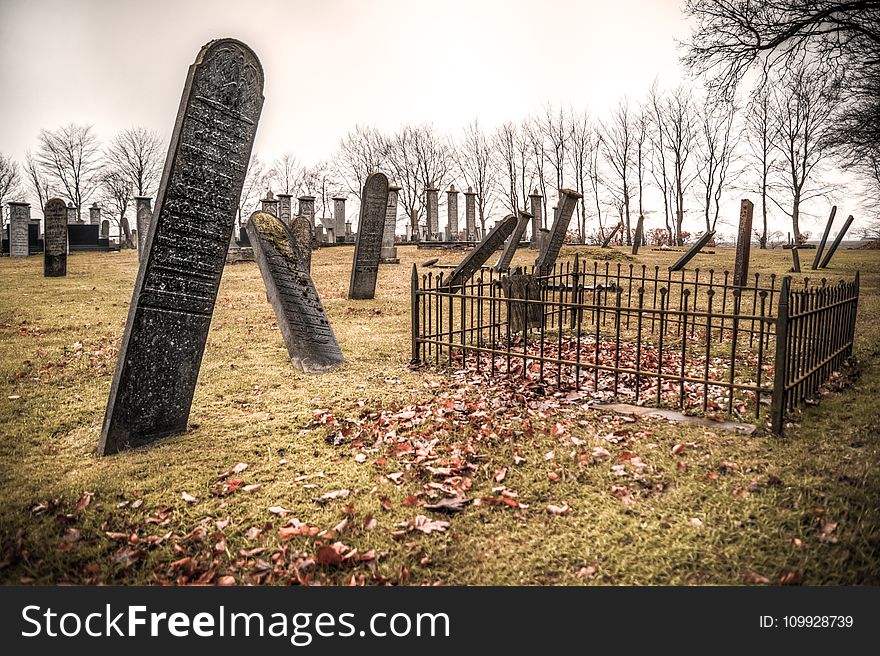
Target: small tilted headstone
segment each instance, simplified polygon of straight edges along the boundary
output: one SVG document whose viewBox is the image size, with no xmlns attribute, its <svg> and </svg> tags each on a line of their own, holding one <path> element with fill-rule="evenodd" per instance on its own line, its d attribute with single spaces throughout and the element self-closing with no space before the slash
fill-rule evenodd
<svg viewBox="0 0 880 656">
<path fill-rule="evenodd" d="M 381 173 L 371 173 L 365 182 L 361 199 L 360 215 L 354 253 L 348 298 L 353 300 L 374 298 L 387 209 L 389 186 L 387 177 Z"/>
<path fill-rule="evenodd" d="M 47 201 L 44 210 L 44 277 L 61 277 L 66 275 L 67 267 L 68 233 L 67 208 L 63 200 L 55 197 Z"/>
</svg>

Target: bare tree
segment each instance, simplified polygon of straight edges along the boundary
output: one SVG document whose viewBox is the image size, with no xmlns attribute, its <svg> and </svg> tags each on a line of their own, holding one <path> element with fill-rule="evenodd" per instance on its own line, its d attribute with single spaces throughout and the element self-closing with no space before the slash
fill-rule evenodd
<svg viewBox="0 0 880 656">
<path fill-rule="evenodd" d="M 835 81 L 820 71 L 805 64 L 787 74 L 785 79 L 778 82 L 774 90 L 771 108 L 776 141 L 775 146 L 780 156 L 781 165 L 778 176 L 780 184 L 790 199 L 790 207 L 775 203 L 791 217 L 794 237 L 797 241 L 801 239 L 800 220 L 802 203 L 826 194 L 829 188 L 817 179 L 821 166 L 833 153 L 828 137 L 837 93 Z"/>
<path fill-rule="evenodd" d="M 695 109 L 690 98 L 691 90 L 683 86 L 665 95 L 659 105 L 655 116 L 663 135 L 666 175 L 669 182 L 669 195 L 674 212 L 674 216 L 672 236 L 674 245 L 684 245 L 682 230 L 685 212 L 685 199 L 688 191 L 696 176 L 690 164 L 691 156 L 696 144 L 696 126 Z"/>
<path fill-rule="evenodd" d="M 91 125 L 82 125 L 71 123 L 52 131 L 41 130 L 38 138 L 39 146 L 37 160 L 47 175 L 62 188 L 77 210 L 77 218 L 80 220 L 83 206 L 99 186 L 101 174 L 100 145 Z"/>
<path fill-rule="evenodd" d="M 755 166 L 757 171 L 757 191 L 761 200 L 762 228 L 760 232 L 755 231 L 759 244 L 760 249 L 766 249 L 768 244 L 768 210 L 767 203 L 769 196 L 771 176 L 776 166 L 776 151 L 773 145 L 775 135 L 773 129 L 770 108 L 771 94 L 768 87 L 764 87 L 753 98 L 747 110 L 745 122 L 746 128 L 746 141 L 748 148 L 749 158 Z"/>
<path fill-rule="evenodd" d="M 522 126 L 523 145 L 527 147 L 532 171 L 536 186 L 542 197 L 543 210 L 542 215 L 545 219 L 549 218 L 547 209 L 548 203 L 548 188 L 545 167 L 547 160 L 545 150 L 544 137 L 539 118 L 529 117 L 523 121 Z M 522 189 L 522 200 L 524 204 L 529 192 L 530 186 Z"/>
<path fill-rule="evenodd" d="M 601 154 L 601 137 L 598 131 L 594 129 L 592 135 L 592 142 L 590 146 L 590 156 L 588 162 L 588 167 L 587 174 L 596 208 L 598 228 L 598 239 L 600 243 L 604 241 L 605 235 L 602 216 L 601 189 L 604 185 L 603 179 L 600 172 Z"/>
<path fill-rule="evenodd" d="M 2 228 L 3 222 L 3 213 L 6 201 L 20 192 L 20 174 L 18 164 L 12 158 L 0 153 L 0 228 Z"/>
<path fill-rule="evenodd" d="M 475 202 L 478 217 L 483 235 L 486 230 L 486 219 L 495 199 L 497 170 L 493 163 L 493 153 L 492 144 L 480 125 L 478 119 L 474 119 L 464 130 L 459 140 L 450 150 L 457 171 L 463 178 L 467 187 L 472 188 L 475 194 Z"/>
<path fill-rule="evenodd" d="M 499 186 L 503 186 L 504 194 L 508 200 L 508 208 L 514 213 L 525 204 L 528 194 L 531 189 L 530 157 L 531 149 L 528 141 L 524 135 L 522 127 L 512 122 L 506 122 L 497 129 L 492 140 L 495 164 Z"/>
<path fill-rule="evenodd" d="M 164 161 L 163 157 L 165 149 L 161 140 L 155 132 L 141 127 L 134 127 L 123 130 L 111 140 L 105 152 L 105 163 L 113 170 L 115 175 L 120 175 L 127 181 L 137 196 L 153 195 L 158 186 Z"/>
<path fill-rule="evenodd" d="M 331 215 L 333 206 L 332 198 L 339 192 L 342 186 L 338 180 L 336 172 L 328 162 L 322 160 L 304 169 L 302 179 L 301 188 L 307 195 L 314 196 L 316 200 L 315 214 L 320 217 Z"/>
<path fill-rule="evenodd" d="M 667 154 L 670 150 L 669 140 L 664 121 L 664 108 L 666 102 L 655 81 L 649 92 L 648 100 L 651 116 L 651 129 L 649 133 L 651 152 L 650 164 L 652 177 L 656 186 L 662 195 L 663 201 L 665 225 L 668 237 L 666 244 L 670 245 L 675 243 L 673 226 L 671 221 L 672 211 L 674 204 L 672 197 L 673 182 L 671 174 L 672 169 L 667 164 Z"/>
<path fill-rule="evenodd" d="M 547 103 L 535 122 L 540 133 L 544 159 L 547 163 L 554 178 L 557 191 L 565 187 L 565 170 L 567 162 L 567 151 L 570 146 L 569 140 L 571 135 L 569 114 L 562 107 L 556 108 Z"/>
<path fill-rule="evenodd" d="M 701 184 L 701 198 L 704 208 L 705 231 L 715 231 L 720 212 L 720 202 L 726 184 L 733 177 L 731 167 L 740 135 L 734 124 L 737 108 L 733 102 L 716 102 L 706 100 L 699 118 L 698 135 L 697 142 L 699 147 L 695 151 L 695 161 L 698 178 Z"/>
<path fill-rule="evenodd" d="M 246 175 L 244 181 L 238 207 L 238 222 L 240 226 L 244 226 L 246 219 L 255 208 L 260 196 L 267 188 L 269 180 L 269 172 L 263 162 L 255 152 L 251 157 Z"/>
<path fill-rule="evenodd" d="M 572 171 L 576 190 L 582 195 L 578 205 L 578 238 L 581 243 L 586 243 L 587 235 L 586 223 L 587 217 L 587 188 L 590 177 L 590 166 L 596 144 L 594 140 L 594 131 L 589 115 L 586 111 L 576 112 L 572 111 L 568 128 L 569 132 L 567 154 L 567 158 Z"/>
<path fill-rule="evenodd" d="M 302 184 L 304 169 L 300 164 L 295 155 L 289 152 L 285 152 L 273 162 L 271 169 L 267 172 L 268 182 L 274 189 L 277 193 L 293 195 L 297 193 Z"/>
<path fill-rule="evenodd" d="M 125 248 L 134 248 L 130 226 L 126 215 L 132 199 L 132 186 L 131 181 L 127 174 L 113 165 L 108 165 L 104 170 L 101 177 L 101 190 L 103 198 L 102 204 L 107 204 L 114 214 L 110 220 L 119 227 L 120 237 L 120 247 Z"/>
<path fill-rule="evenodd" d="M 387 166 L 387 140 L 375 127 L 356 125 L 354 130 L 349 132 L 339 143 L 335 160 L 338 178 L 343 182 L 348 192 L 360 198 L 367 177 L 372 173 L 381 170 Z"/>
<path fill-rule="evenodd" d="M 644 205 L 644 194 L 646 167 L 648 156 L 648 135 L 650 123 L 650 111 L 647 105 L 641 104 L 635 114 L 633 122 L 633 133 L 634 161 L 637 175 L 639 216 L 644 216 L 645 212 Z M 644 230 L 641 238 L 644 238 Z"/>
<path fill-rule="evenodd" d="M 601 123 L 602 147 L 604 158 L 614 172 L 613 181 L 614 192 L 622 212 L 621 218 L 626 230 L 625 243 L 631 244 L 630 204 L 632 192 L 630 185 L 635 151 L 634 145 L 635 121 L 629 106 L 628 100 L 624 97 L 612 112 L 610 119 L 606 122 Z"/>
<path fill-rule="evenodd" d="M 30 150 L 26 154 L 24 170 L 27 182 L 31 192 L 36 196 L 40 207 L 45 207 L 45 204 L 52 195 L 52 185 L 49 177 L 32 154 Z"/>
</svg>

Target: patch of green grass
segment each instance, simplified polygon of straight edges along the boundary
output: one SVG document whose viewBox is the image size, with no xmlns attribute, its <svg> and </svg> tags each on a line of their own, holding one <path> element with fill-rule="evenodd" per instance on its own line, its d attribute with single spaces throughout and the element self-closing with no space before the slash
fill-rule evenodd
<svg viewBox="0 0 880 656">
<path fill-rule="evenodd" d="M 274 565 L 315 554 L 319 545 L 341 542 L 378 558 L 355 565 L 319 564 L 309 570 L 315 579 L 343 583 L 352 579 L 463 584 L 665 584 L 740 583 L 766 579 L 821 584 L 880 584 L 880 428 L 873 402 L 880 393 L 880 254 L 876 251 L 841 251 L 830 270 L 806 277 L 862 275 L 856 350 L 860 368 L 847 390 L 805 410 L 782 440 L 766 433 L 745 437 L 644 419 L 631 423 L 581 407 L 549 408 L 516 406 L 454 428 L 435 413 L 449 398 L 492 405 L 482 390 L 457 387 L 436 371 L 410 371 L 409 283 L 412 263 L 439 256 L 441 264 L 456 264 L 463 254 L 400 248 L 401 265 L 381 266 L 375 300 L 347 301 L 352 247 L 315 251 L 312 274 L 348 364 L 323 376 L 301 374 L 291 366 L 256 264 L 240 263 L 225 270 L 187 432 L 148 447 L 103 458 L 96 455 L 97 442 L 137 266 L 136 254 L 73 253 L 66 278 L 43 278 L 42 258 L 0 259 L 0 581 L 145 583 L 181 580 L 182 558 L 198 559 L 212 582 L 223 576 L 249 582 L 260 558 Z M 436 483 L 413 454 L 396 454 L 397 445 L 418 443 L 432 435 L 447 460 L 460 455 L 469 465 L 467 498 L 496 498 L 511 492 L 521 507 L 483 503 L 447 517 L 421 508 Z M 413 403 L 431 420 L 418 429 L 399 426 L 391 438 L 370 427 L 372 413 L 394 412 Z M 791 263 L 787 251 L 752 252 L 752 271 L 783 274 Z M 217 476 L 240 462 L 249 464 L 237 477 L 259 489 L 217 496 L 223 485 Z M 445 532 L 393 534 L 419 514 L 451 523 Z M 292 518 L 329 533 L 282 542 L 277 531 Z M 690 267 L 733 268 L 733 250 L 717 248 L 715 255 L 697 255 Z M 633 262 L 666 268 L 679 254 L 643 250 Z M 137 558 L 127 558 L 126 540 L 108 535 L 137 533 Z M 344 488 L 349 495 L 320 504 L 313 499 Z M 520 250 L 513 264 L 530 264 L 533 254 Z M 142 548 L 148 537 L 170 534 L 156 546 Z M 341 445 L 327 442 L 340 431 L 349 433 Z M 282 518 L 267 509 L 276 505 L 292 512 Z M 596 447 L 608 450 L 609 460 L 591 455 Z M 547 509 L 566 505 L 571 509 L 558 516 Z M 256 547 L 266 550 L 253 556 L 239 555 Z M 338 424 L 319 422 L 330 413 Z M 634 469 L 630 455 L 645 465 Z"/>
</svg>

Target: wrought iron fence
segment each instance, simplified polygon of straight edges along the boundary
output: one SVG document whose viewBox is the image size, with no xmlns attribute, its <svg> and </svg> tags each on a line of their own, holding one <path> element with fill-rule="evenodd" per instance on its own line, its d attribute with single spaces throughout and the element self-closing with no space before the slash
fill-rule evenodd
<svg viewBox="0 0 880 656">
<path fill-rule="evenodd" d="M 795 282 L 789 277 L 753 274 L 749 286 L 735 287 L 730 272 L 692 270 L 673 273 L 643 265 L 582 261 L 577 257 L 546 272 L 519 269 L 501 273 L 485 267 L 461 285 L 449 286 L 441 273 L 419 274 L 414 266 L 411 283 L 412 361 L 419 363 L 433 363 L 484 376 L 520 376 L 550 393 L 578 391 L 600 400 L 621 400 L 660 407 L 676 407 L 689 413 L 759 420 L 769 405 L 773 432 L 782 433 L 784 415 L 812 397 L 827 378 L 852 354 L 859 281 L 829 284 L 827 280 Z"/>
</svg>

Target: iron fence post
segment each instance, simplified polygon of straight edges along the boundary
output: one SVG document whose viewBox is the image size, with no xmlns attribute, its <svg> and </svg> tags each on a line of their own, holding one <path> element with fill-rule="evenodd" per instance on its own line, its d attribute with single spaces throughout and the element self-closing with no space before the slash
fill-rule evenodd
<svg viewBox="0 0 880 656">
<path fill-rule="evenodd" d="M 774 363 L 774 376 L 771 412 L 771 429 L 774 434 L 781 436 L 783 432 L 785 408 L 785 395 L 787 364 L 786 360 L 789 325 L 789 292 L 791 280 L 791 276 L 785 276 L 782 281 L 777 304 L 776 343 Z"/>
<path fill-rule="evenodd" d="M 412 363 L 420 363 L 418 343 L 419 323 L 418 278 L 417 267 L 415 262 L 412 267 L 411 284 L 411 349 Z"/>
</svg>

